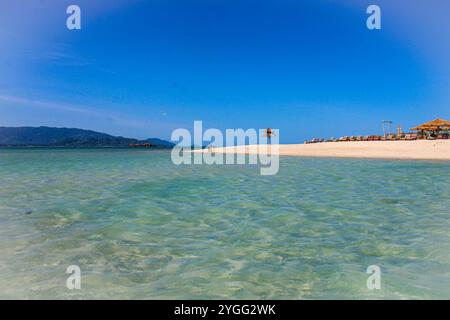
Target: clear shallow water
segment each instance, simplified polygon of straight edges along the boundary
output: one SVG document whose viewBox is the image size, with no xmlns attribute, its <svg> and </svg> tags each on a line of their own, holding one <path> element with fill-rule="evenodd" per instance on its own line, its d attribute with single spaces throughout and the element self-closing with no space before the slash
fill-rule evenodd
<svg viewBox="0 0 450 320">
<path fill-rule="evenodd" d="M 345 159 L 282 158 L 279 175 L 260 176 L 257 166 L 173 166 L 169 152 L 137 150 L 48 150 L 2 149 L 0 156 L 0 298 L 89 298 L 204 299 L 208 298 L 263 299 L 309 299 L 450 298 L 450 163 Z M 374 263 L 382 269 L 382 290 L 371 291 L 366 288 L 366 268 Z M 80 265 L 82 276 L 82 289 L 70 291 L 65 286 L 67 265 Z"/>
</svg>

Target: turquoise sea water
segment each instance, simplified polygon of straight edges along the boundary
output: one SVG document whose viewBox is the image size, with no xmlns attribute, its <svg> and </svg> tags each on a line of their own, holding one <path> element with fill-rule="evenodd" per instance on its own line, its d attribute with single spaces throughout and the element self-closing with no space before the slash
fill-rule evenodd
<svg viewBox="0 0 450 320">
<path fill-rule="evenodd" d="M 325 159 L 282 157 L 278 176 L 260 176 L 258 166 L 174 166 L 170 160 L 170 151 L 124 150 L 2 149 L 0 156 L 0 298 L 75 298 L 199 299 L 216 298 L 253 299 L 311 299 L 450 298 L 450 163 L 351 159 Z M 77 264 L 82 272 L 81 290 L 66 289 L 66 267 Z M 368 265 L 378 265 L 381 269 L 381 290 L 367 290 Z"/>
</svg>

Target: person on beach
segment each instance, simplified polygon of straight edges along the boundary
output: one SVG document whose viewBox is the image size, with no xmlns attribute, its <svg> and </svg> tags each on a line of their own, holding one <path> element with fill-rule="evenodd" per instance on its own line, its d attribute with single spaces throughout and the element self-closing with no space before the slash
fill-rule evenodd
<svg viewBox="0 0 450 320">
<path fill-rule="evenodd" d="M 267 144 L 271 144 L 271 138 L 274 134 L 271 128 L 267 128 L 265 131 L 265 135 L 263 136 L 267 137 Z"/>
</svg>

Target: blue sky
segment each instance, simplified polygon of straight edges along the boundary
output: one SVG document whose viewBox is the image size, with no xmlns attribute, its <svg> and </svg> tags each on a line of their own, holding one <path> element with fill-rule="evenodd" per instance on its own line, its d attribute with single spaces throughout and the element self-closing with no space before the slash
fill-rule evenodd
<svg viewBox="0 0 450 320">
<path fill-rule="evenodd" d="M 406 128 L 439 117 L 450 119 L 450 2 L 441 0 L 391 0 L 387 1 L 341 0 L 267 0 L 198 0 L 104 1 L 84 0 L 22 1 L 0 0 L 0 126 L 40 126 L 77 127 L 137 138 L 158 137 L 169 138 L 173 128 L 191 128 L 194 120 L 203 120 L 204 128 L 279 128 L 281 143 L 301 142 L 304 138 L 381 133 L 381 119 L 390 119 Z M 69 4 L 78 4 L 82 11 L 82 31 L 69 31 L 66 27 L 66 9 Z M 366 28 L 366 9 L 369 4 L 378 4 L 382 11 L 382 29 L 371 31 Z"/>
</svg>

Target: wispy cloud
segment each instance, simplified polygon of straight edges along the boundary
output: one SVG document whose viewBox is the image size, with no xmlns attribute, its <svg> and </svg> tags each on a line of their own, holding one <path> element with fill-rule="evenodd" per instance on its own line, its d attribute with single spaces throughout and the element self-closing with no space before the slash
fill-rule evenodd
<svg viewBox="0 0 450 320">
<path fill-rule="evenodd" d="M 57 111 L 81 114 L 89 117 L 93 117 L 107 120 L 118 123 L 122 126 L 125 126 L 135 128 L 143 128 L 148 127 L 150 121 L 146 120 L 132 119 L 124 115 L 88 106 L 80 106 L 50 101 L 43 101 L 27 98 L 0 94 L 0 101 L 2 101 L 26 106 L 32 108 L 43 108 Z"/>
<path fill-rule="evenodd" d="M 91 64 L 89 62 L 74 55 L 62 52 L 56 51 L 46 51 L 48 52 L 44 52 L 41 56 L 38 56 L 39 59 L 41 59 L 57 64 L 64 65 L 83 66 L 87 66 Z"/>
<path fill-rule="evenodd" d="M 109 131 L 113 130 L 115 134 L 126 135 L 138 135 L 137 137 L 145 138 L 149 136 L 158 136 L 162 138 L 166 138 L 170 137 L 170 133 L 174 128 L 185 127 L 189 124 L 183 123 L 179 123 L 167 120 L 168 113 L 164 111 L 162 113 L 155 111 L 153 117 L 150 110 L 145 114 L 140 113 L 138 114 L 123 113 L 99 108 L 87 105 L 62 103 L 53 101 L 47 101 L 26 97 L 16 96 L 0 93 L 0 109 L 5 108 L 11 109 L 11 107 L 20 106 L 26 109 L 28 108 L 42 111 L 41 114 L 46 114 L 61 113 L 63 117 L 61 121 L 60 125 L 65 126 L 80 123 L 79 119 L 87 120 L 89 124 L 87 128 L 95 130 L 100 128 Z M 32 118 L 26 116 L 27 121 Z"/>
<path fill-rule="evenodd" d="M 44 63 L 49 64 L 66 67 L 86 67 L 98 71 L 105 73 L 111 74 L 115 74 L 117 73 L 113 70 L 100 66 L 98 62 L 90 61 L 75 54 L 73 54 L 63 51 L 65 50 L 64 45 L 58 44 L 58 45 L 64 47 L 59 51 L 47 51 L 37 54 L 31 51 L 24 53 L 22 57 L 24 57 L 27 59 L 31 59 L 44 62 Z"/>
</svg>

